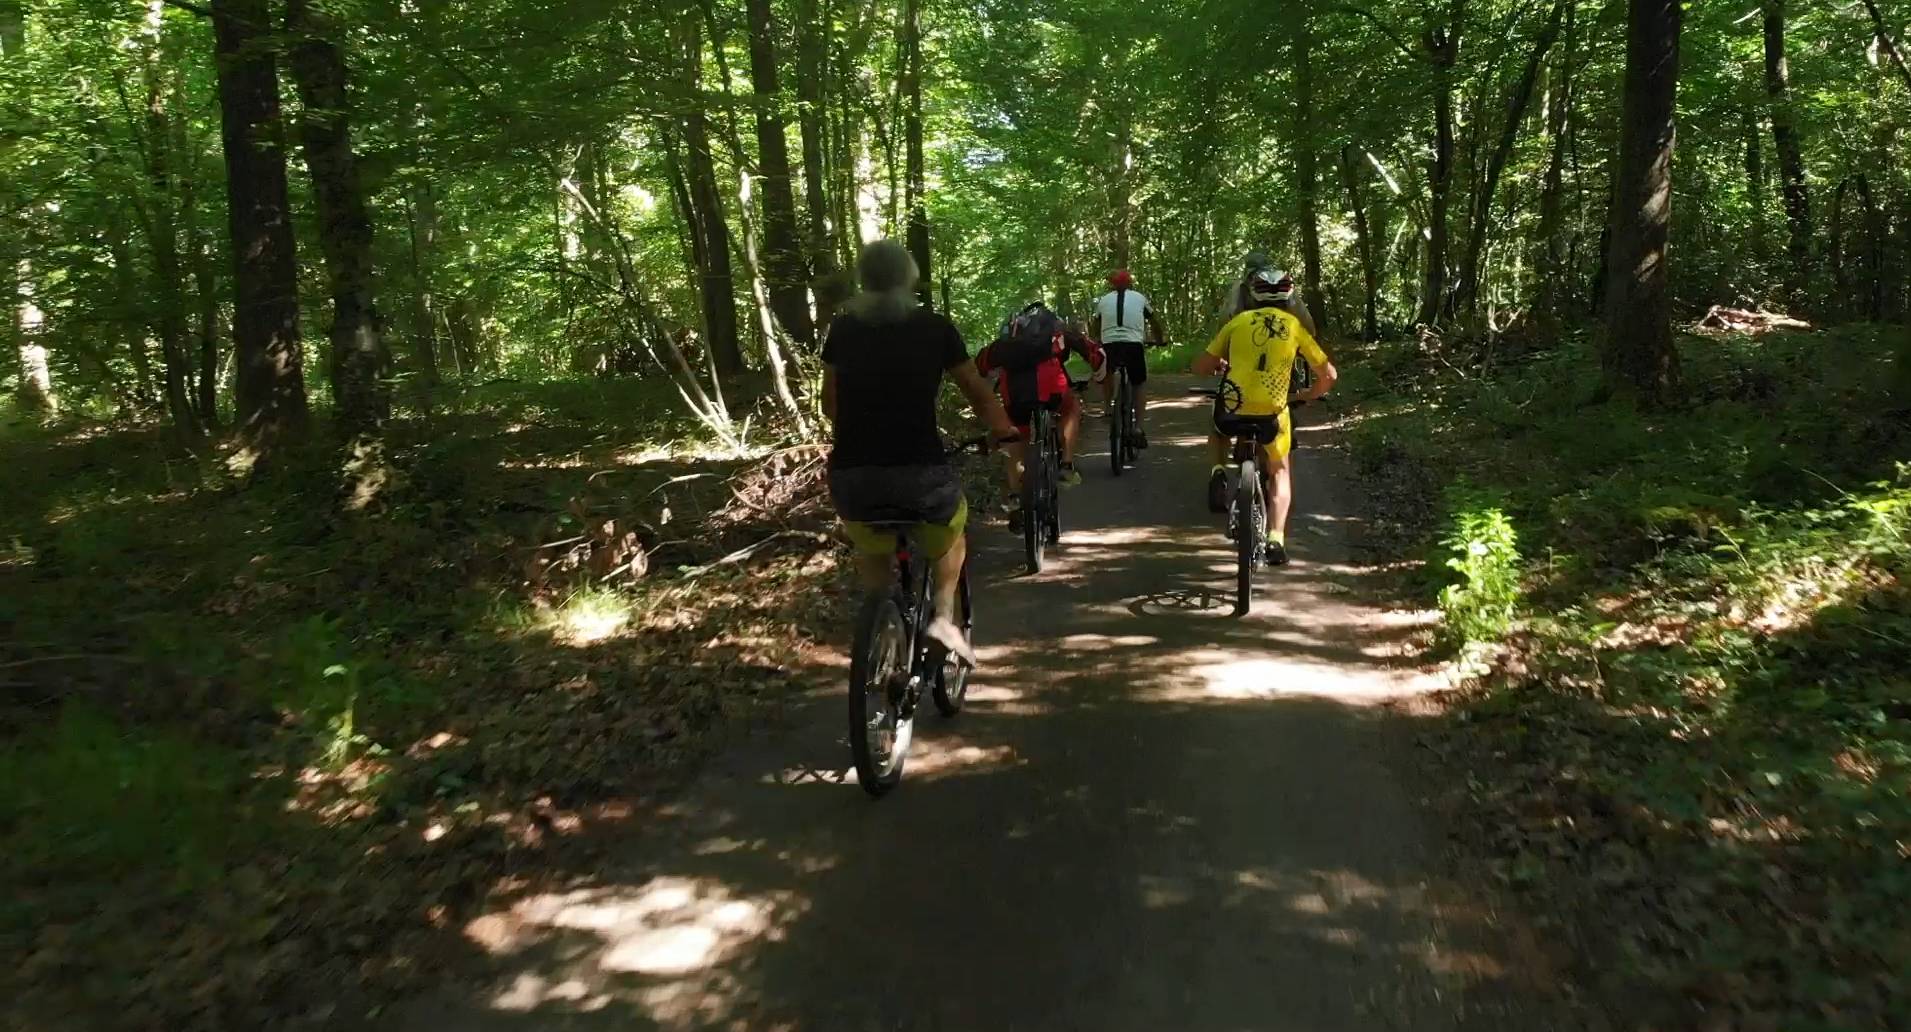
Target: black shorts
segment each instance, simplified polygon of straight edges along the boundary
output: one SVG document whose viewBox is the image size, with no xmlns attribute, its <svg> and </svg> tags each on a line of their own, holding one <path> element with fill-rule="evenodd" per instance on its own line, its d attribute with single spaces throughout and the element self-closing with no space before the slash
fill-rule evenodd
<svg viewBox="0 0 1911 1032">
<path fill-rule="evenodd" d="M 1116 369 L 1126 369 L 1131 384 L 1138 387 L 1147 383 L 1148 375 L 1145 357 L 1145 345 L 1139 342 L 1104 342 L 1102 348 L 1110 364 L 1110 375 Z"/>
<path fill-rule="evenodd" d="M 946 524 L 954 519 L 964 500 L 961 480 L 954 466 L 945 463 L 913 466 L 834 468 L 827 473 L 830 493 L 838 514 L 843 520 L 864 523 L 888 522 Z"/>
<path fill-rule="evenodd" d="M 1231 440 L 1245 437 L 1250 438 L 1263 445 L 1273 444 L 1282 437 L 1285 427 L 1281 414 L 1262 416 L 1244 416 L 1224 414 L 1217 400 L 1213 412 L 1212 421 L 1216 433 Z"/>
</svg>

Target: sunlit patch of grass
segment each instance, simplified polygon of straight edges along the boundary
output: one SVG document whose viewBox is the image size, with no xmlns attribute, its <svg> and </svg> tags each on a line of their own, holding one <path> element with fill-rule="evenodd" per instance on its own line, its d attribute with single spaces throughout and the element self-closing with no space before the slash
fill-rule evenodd
<svg viewBox="0 0 1911 1032">
<path fill-rule="evenodd" d="M 631 624 L 636 614 L 630 598 L 618 592 L 587 587 L 573 594 L 560 605 L 549 611 L 545 623 L 557 640 L 575 646 L 589 646 L 617 636 Z"/>
</svg>

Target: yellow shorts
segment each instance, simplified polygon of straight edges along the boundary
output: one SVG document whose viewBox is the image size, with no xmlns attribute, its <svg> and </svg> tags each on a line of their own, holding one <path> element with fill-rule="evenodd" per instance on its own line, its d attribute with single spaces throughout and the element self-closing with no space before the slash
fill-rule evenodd
<svg viewBox="0 0 1911 1032">
<path fill-rule="evenodd" d="M 931 560 L 938 559 L 947 554 L 964 533 L 968 512 L 967 502 L 965 497 L 947 524 L 920 523 L 906 529 L 926 556 Z M 844 520 L 842 526 L 856 552 L 863 555 L 886 556 L 894 552 L 897 546 L 897 527 Z"/>
<path fill-rule="evenodd" d="M 1291 413 L 1286 407 L 1278 413 L 1278 432 L 1263 448 L 1272 463 L 1277 463 L 1290 453 L 1292 440 L 1292 430 Z M 1214 432 L 1217 437 L 1232 438 L 1239 430 L 1238 417 L 1217 414 L 1214 419 Z"/>
</svg>

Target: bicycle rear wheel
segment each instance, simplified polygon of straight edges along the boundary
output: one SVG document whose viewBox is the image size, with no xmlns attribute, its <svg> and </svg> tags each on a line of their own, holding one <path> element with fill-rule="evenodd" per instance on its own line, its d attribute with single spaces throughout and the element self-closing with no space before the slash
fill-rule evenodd
<svg viewBox="0 0 1911 1032">
<path fill-rule="evenodd" d="M 1025 451 L 1022 475 L 1022 531 L 1024 539 L 1027 569 L 1030 574 L 1040 574 L 1043 568 L 1046 527 L 1046 507 L 1044 487 L 1046 480 L 1045 438 L 1038 424 Z"/>
<path fill-rule="evenodd" d="M 1117 369 L 1115 373 L 1114 406 L 1109 418 L 1110 434 L 1110 455 L 1112 472 L 1117 478 L 1122 474 L 1125 463 L 1127 442 L 1132 431 L 1128 424 L 1131 417 L 1130 386 L 1125 369 Z"/>
<path fill-rule="evenodd" d="M 1251 611 L 1254 573 L 1265 530 L 1258 514 L 1261 506 L 1258 474 L 1251 463 L 1244 463 L 1238 471 L 1239 482 L 1235 490 L 1234 511 L 1231 519 L 1235 528 L 1237 555 L 1237 592 L 1236 615 L 1245 616 Z"/>
<path fill-rule="evenodd" d="M 936 675 L 932 694 L 938 710 L 946 717 L 952 717 L 961 711 L 965 701 L 970 668 L 951 656 L 946 658 Z M 973 610 L 966 562 L 958 582 L 958 602 L 961 629 L 965 640 L 972 644 Z"/>
<path fill-rule="evenodd" d="M 1045 546 L 1050 547 L 1059 546 L 1060 527 L 1059 516 L 1059 501 L 1061 494 L 1061 478 L 1062 444 L 1058 422 L 1051 416 L 1047 424 L 1048 445 L 1046 449 L 1045 466 L 1047 473 L 1045 496 L 1047 510 Z"/>
<path fill-rule="evenodd" d="M 913 716 L 902 713 L 915 638 L 892 594 L 868 598 L 860 612 L 852 654 L 848 713 L 850 746 L 859 784 L 871 797 L 882 797 L 899 783 L 913 735 Z"/>
</svg>

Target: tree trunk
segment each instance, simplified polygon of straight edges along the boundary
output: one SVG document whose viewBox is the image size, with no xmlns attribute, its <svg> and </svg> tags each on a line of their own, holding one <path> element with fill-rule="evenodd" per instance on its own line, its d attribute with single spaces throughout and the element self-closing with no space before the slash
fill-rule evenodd
<svg viewBox="0 0 1911 1032">
<path fill-rule="evenodd" d="M 933 306 L 930 230 L 926 208 L 926 175 L 923 137 L 921 31 L 921 0 L 903 0 L 902 48 L 903 66 L 901 85 L 905 113 L 907 245 L 917 264 L 920 277 L 918 286 L 919 296 L 925 306 Z"/>
<path fill-rule="evenodd" d="M 1753 257 L 1761 273 L 1770 257 L 1766 221 L 1765 177 L 1760 116 L 1756 106 L 1748 103 L 1743 110 L 1745 145 L 1744 163 L 1751 214 L 1751 229 Z"/>
<path fill-rule="evenodd" d="M 347 69 L 337 26 L 308 0 L 286 0 L 286 24 L 291 43 L 290 65 L 303 107 L 299 130 L 318 212 L 318 234 L 326 265 L 333 304 L 330 373 L 341 431 L 349 438 L 375 432 L 389 416 L 389 396 L 381 374 L 386 361 L 382 322 L 374 300 L 373 229 L 351 142 Z"/>
<path fill-rule="evenodd" d="M 1346 144 L 1341 151 L 1341 170 L 1354 226 L 1357 252 L 1363 279 L 1363 320 L 1362 339 L 1369 341 L 1378 340 L 1377 307 L 1379 287 L 1379 272 L 1373 251 L 1373 243 L 1363 193 L 1360 186 L 1360 174 L 1353 144 Z"/>
<path fill-rule="evenodd" d="M 1294 63 L 1296 78 L 1296 133 L 1294 147 L 1296 177 L 1300 208 L 1300 237 L 1303 267 L 1303 293 L 1306 304 L 1315 321 L 1315 333 L 1325 333 L 1320 328 L 1328 323 L 1330 315 L 1323 294 L 1319 212 L 1318 156 L 1315 129 L 1315 83 L 1309 15 L 1304 11 L 1297 16 Z"/>
<path fill-rule="evenodd" d="M 1644 407 L 1661 406 L 1674 398 L 1679 388 L 1679 367 L 1671 329 L 1667 244 L 1671 223 L 1672 179 L 1682 0 L 1630 0 L 1620 148 L 1612 217 L 1603 360 L 1606 382 L 1611 388 L 1633 392 Z"/>
<path fill-rule="evenodd" d="M 153 279 L 152 288 L 158 307 L 154 324 L 161 346 L 164 400 L 175 431 L 187 438 L 197 438 L 199 428 L 190 393 L 191 364 L 186 345 L 185 275 L 179 255 L 179 230 L 176 206 L 174 134 L 163 70 L 159 68 L 163 6 L 156 0 L 148 0 L 143 32 L 143 51 L 140 57 L 144 97 L 142 154 L 151 191 L 150 200 L 144 201 L 135 193 L 131 205 L 140 215 L 151 246 Z"/>
<path fill-rule="evenodd" d="M 1572 77 L 1575 59 L 1576 2 L 1567 0 L 1565 14 L 1565 45 L 1554 66 L 1546 114 L 1550 153 L 1541 193 L 1538 233 L 1541 248 L 1535 316 L 1548 336 L 1556 336 L 1562 325 L 1571 283 L 1568 234 L 1565 229 L 1564 173 L 1568 157 L 1568 132 L 1573 112 L 1575 82 Z"/>
<path fill-rule="evenodd" d="M 1422 293 L 1418 322 L 1431 325 L 1439 321 L 1447 299 L 1447 256 L 1451 186 L 1455 147 L 1454 124 L 1453 70 L 1457 60 L 1464 5 L 1456 0 L 1448 26 L 1430 26 L 1423 35 L 1423 43 L 1432 66 L 1434 82 L 1434 127 L 1433 156 L 1428 168 L 1429 206 L 1429 234 L 1423 271 Z"/>
<path fill-rule="evenodd" d="M 1546 23 L 1539 34 L 1508 100 L 1504 123 L 1494 149 L 1490 152 L 1474 207 L 1461 279 L 1456 298 L 1457 304 L 1470 312 L 1477 311 L 1482 285 L 1484 253 L 1496 194 L 1505 166 L 1511 155 L 1546 57 L 1559 35 L 1565 10 L 1572 0 L 1556 0 Z"/>
<path fill-rule="evenodd" d="M 427 178 L 411 188 L 407 198 L 409 256 L 412 282 L 411 319 L 408 348 L 415 377 L 427 396 L 442 379 L 437 358 L 438 343 L 433 282 L 434 253 L 437 241 L 436 208 L 430 182 Z"/>
<path fill-rule="evenodd" d="M 125 221 L 116 213 L 108 218 L 106 246 L 112 267 L 113 288 L 116 295 L 113 309 L 134 373 L 132 396 L 135 407 L 143 411 L 150 409 L 155 399 L 154 382 L 146 333 L 133 311 L 141 292 L 133 262 L 131 241 Z"/>
<path fill-rule="evenodd" d="M 33 301 L 30 266 L 25 259 L 12 260 L 11 249 L 0 250 L 0 268 L 5 272 L 0 282 L 6 289 L 0 300 L 5 309 L 5 330 L 9 350 L 16 358 L 19 379 L 15 395 L 18 406 L 28 414 L 43 415 L 57 411 L 58 405 L 51 378 L 46 349 L 37 340 L 43 317 Z M 11 228 L 0 222 L 0 230 Z M 0 240 L 0 244 L 9 244 L 12 240 Z"/>
<path fill-rule="evenodd" d="M 700 286 L 707 344 L 715 366 L 721 376 L 736 376 L 745 370 L 738 335 L 738 325 L 728 239 L 716 177 L 701 87 L 702 44 L 700 23 L 695 15 L 688 15 L 680 24 L 680 53 L 687 104 L 683 120 L 685 169 L 697 218 L 694 229 L 701 240 L 703 264 Z"/>
<path fill-rule="evenodd" d="M 1763 0 L 1763 22 L 1765 83 L 1768 96 L 1775 150 L 1779 161 L 1781 192 L 1788 228 L 1788 267 L 1786 282 L 1794 297 L 1804 290 L 1809 280 L 1812 225 L 1809 191 L 1800 135 L 1795 122 L 1789 95 L 1789 76 L 1785 42 L 1786 22 L 1785 0 Z"/>
<path fill-rule="evenodd" d="M 307 420 L 298 311 L 295 245 L 289 207 L 277 70 L 265 0 L 211 0 L 228 196 L 228 218 L 234 264 L 235 401 L 238 425 L 259 449 L 267 449 L 285 437 L 301 434 Z"/>
<path fill-rule="evenodd" d="M 833 318 L 840 289 L 838 285 L 837 245 L 832 230 L 839 233 L 842 227 L 834 226 L 829 194 L 827 57 L 832 11 L 817 11 L 817 0 L 802 0 L 798 16 L 798 75 L 797 90 L 805 199 L 807 250 L 812 266 L 810 283 L 816 304 L 816 333 L 825 331 Z"/>
<path fill-rule="evenodd" d="M 767 275 L 770 303 L 784 332 L 803 347 L 813 347 L 815 337 L 807 290 L 809 276 L 799 239 L 780 84 L 775 52 L 771 0 L 746 0 L 758 163 L 763 223 L 764 271 Z"/>
</svg>

